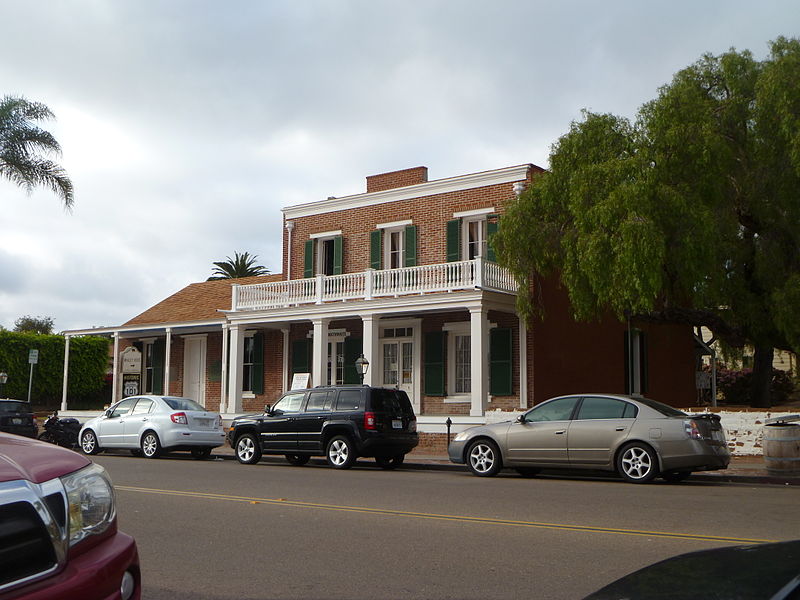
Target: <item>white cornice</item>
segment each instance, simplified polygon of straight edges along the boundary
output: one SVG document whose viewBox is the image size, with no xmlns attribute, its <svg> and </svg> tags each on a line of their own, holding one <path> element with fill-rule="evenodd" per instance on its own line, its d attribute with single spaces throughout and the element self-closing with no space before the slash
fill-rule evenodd
<svg viewBox="0 0 800 600">
<path fill-rule="evenodd" d="M 285 219 L 292 219 L 331 212 L 375 205 L 385 203 L 465 190 L 493 185 L 527 180 L 530 165 L 526 164 L 489 171 L 459 176 L 393 189 L 334 198 L 282 208 Z"/>
</svg>

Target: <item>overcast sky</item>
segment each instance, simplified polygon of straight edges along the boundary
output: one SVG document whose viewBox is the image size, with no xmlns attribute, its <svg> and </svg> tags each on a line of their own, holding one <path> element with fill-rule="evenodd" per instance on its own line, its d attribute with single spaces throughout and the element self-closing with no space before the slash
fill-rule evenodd
<svg viewBox="0 0 800 600">
<path fill-rule="evenodd" d="M 800 10 L 796 0 L 634 1 L 362 1 L 40 0 L 0 0 L 0 95 L 19 95 L 48 104 L 58 119 L 46 125 L 63 146 L 61 161 L 75 184 L 75 209 L 67 214 L 54 194 L 39 189 L 31 195 L 0 179 L 0 325 L 10 329 L 20 315 L 52 316 L 57 330 L 119 325 L 190 283 L 207 279 L 213 262 L 246 250 L 273 272 L 281 272 L 281 207 L 365 191 L 365 176 L 424 164 L 433 180 L 530 162 L 546 167 L 550 146 L 585 109 L 630 116 L 679 70 L 708 52 L 718 54 L 734 46 L 765 57 L 768 40 L 800 32 Z"/>
</svg>

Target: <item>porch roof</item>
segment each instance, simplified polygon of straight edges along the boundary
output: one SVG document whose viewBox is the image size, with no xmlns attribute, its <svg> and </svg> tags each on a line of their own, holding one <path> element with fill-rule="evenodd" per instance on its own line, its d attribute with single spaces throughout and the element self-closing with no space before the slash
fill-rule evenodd
<svg viewBox="0 0 800 600">
<path fill-rule="evenodd" d="M 191 284 L 124 323 L 123 327 L 134 325 L 146 325 L 183 322 L 206 321 L 220 318 L 220 310 L 230 309 L 232 293 L 231 289 L 234 284 L 251 284 L 272 282 L 281 280 L 282 274 L 271 274 L 263 276 L 235 279 L 227 279 L 201 282 Z"/>
</svg>

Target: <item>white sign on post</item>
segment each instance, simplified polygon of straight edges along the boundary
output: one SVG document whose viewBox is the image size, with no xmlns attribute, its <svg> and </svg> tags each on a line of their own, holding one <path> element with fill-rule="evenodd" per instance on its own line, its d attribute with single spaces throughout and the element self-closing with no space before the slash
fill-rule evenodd
<svg viewBox="0 0 800 600">
<path fill-rule="evenodd" d="M 293 376 L 290 389 L 304 389 L 308 387 L 310 382 L 310 373 L 295 373 Z"/>
<path fill-rule="evenodd" d="M 30 350 L 29 351 L 29 358 L 28 360 L 29 364 L 33 365 L 34 364 L 38 364 L 38 357 L 39 353 L 38 349 L 32 349 Z"/>
</svg>

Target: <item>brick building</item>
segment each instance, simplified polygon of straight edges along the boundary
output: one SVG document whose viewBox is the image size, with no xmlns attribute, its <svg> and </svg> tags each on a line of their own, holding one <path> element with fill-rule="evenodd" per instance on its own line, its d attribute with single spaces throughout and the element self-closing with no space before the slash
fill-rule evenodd
<svg viewBox="0 0 800 600">
<path fill-rule="evenodd" d="M 65 332 L 69 336 L 106 334 L 114 337 L 115 400 L 126 392 L 183 394 L 227 415 L 259 410 L 289 388 L 296 374 L 310 374 L 310 385 L 360 382 L 354 361 L 363 354 L 370 365 L 363 382 L 367 384 L 404 388 L 411 398 L 423 433 L 442 433 L 448 416 L 457 426 L 483 422 L 490 411 L 520 411 L 553 395 L 583 391 L 640 392 L 667 403 L 685 406 L 694 402 L 694 342 L 689 327 L 641 324 L 634 327 L 611 318 L 592 324 L 573 322 L 566 294 L 555 284 L 544 284 L 540 291 L 548 318 L 526 328 L 514 309 L 517 287 L 512 277 L 495 263 L 490 237 L 501 224 L 505 205 L 542 170 L 531 164 L 430 181 L 425 166 L 367 177 L 367 192 L 283 208 L 283 273 L 240 280 L 222 280 L 192 284 L 119 327 Z"/>
</svg>

